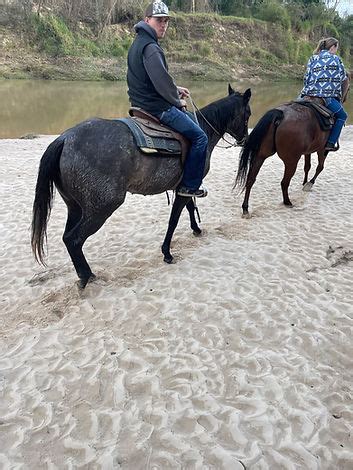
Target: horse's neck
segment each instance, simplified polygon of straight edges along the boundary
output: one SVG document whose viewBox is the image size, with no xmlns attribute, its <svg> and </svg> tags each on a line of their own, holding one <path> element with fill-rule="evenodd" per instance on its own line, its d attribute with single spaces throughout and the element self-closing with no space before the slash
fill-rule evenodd
<svg viewBox="0 0 353 470">
<path fill-rule="evenodd" d="M 212 135 L 208 135 L 208 152 L 210 156 L 211 154 L 221 138 L 222 137 L 213 132 Z"/>
<path fill-rule="evenodd" d="M 214 122 L 214 119 L 205 112 L 201 109 L 201 116 L 200 113 L 198 117 L 200 124 L 201 128 L 203 129 L 206 134 L 208 138 L 208 153 L 207 158 L 209 159 L 212 152 L 215 147 L 221 138 L 225 131 L 225 129 L 219 129 L 219 123 Z"/>
<path fill-rule="evenodd" d="M 345 102 L 347 98 L 348 93 L 350 86 L 350 79 L 348 75 L 346 79 L 346 80 L 343 81 L 342 88 L 342 102 Z"/>
</svg>

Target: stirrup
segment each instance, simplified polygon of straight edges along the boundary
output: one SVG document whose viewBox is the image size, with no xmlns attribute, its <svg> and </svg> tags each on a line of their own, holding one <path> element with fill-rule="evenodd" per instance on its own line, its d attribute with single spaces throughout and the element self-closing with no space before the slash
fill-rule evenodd
<svg viewBox="0 0 353 470">
<path fill-rule="evenodd" d="M 335 144 L 333 144 L 329 142 L 328 142 L 325 147 L 325 151 L 330 152 L 328 151 L 335 152 L 339 150 L 339 145 L 335 146 Z"/>
<path fill-rule="evenodd" d="M 189 189 L 184 187 L 180 187 L 176 192 L 178 196 L 189 197 L 198 197 L 196 198 L 206 197 L 208 193 L 207 189 L 203 187 L 200 188 L 195 190 Z"/>
</svg>

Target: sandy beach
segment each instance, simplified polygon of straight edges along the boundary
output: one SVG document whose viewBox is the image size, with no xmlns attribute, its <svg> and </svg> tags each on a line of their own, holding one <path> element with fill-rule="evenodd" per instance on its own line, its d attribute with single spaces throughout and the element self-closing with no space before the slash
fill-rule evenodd
<svg viewBox="0 0 353 470">
<path fill-rule="evenodd" d="M 251 219 L 241 219 L 242 196 L 232 193 L 239 150 L 217 148 L 212 156 L 210 172 L 205 181 L 210 195 L 198 203 L 201 216 L 202 237 L 193 237 L 185 210 L 171 245 L 176 264 L 164 264 L 160 248 L 167 226 L 170 211 L 165 194 L 153 196 L 128 195 L 125 203 L 85 245 L 85 254 L 98 279 L 81 292 L 78 288 L 76 274 L 61 239 L 66 219 L 66 207 L 57 193 L 48 229 L 48 266 L 44 268 L 35 263 L 30 246 L 30 222 L 39 158 L 55 136 L 44 136 L 31 140 L 0 140 L 1 245 L 0 284 L 0 469 L 96 469 L 278 470 L 351 470 L 353 466 L 353 272 L 353 125 L 343 129 L 340 152 L 328 156 L 325 168 L 311 192 L 302 192 L 303 160 L 289 188 L 294 208 L 283 207 L 280 185 L 284 167 L 277 155 L 266 160 L 250 197 Z"/>
</svg>

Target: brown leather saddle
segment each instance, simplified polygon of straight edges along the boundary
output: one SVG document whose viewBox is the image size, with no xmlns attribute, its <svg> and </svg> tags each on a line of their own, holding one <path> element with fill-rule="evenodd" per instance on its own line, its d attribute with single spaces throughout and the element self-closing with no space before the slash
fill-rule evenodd
<svg viewBox="0 0 353 470">
<path fill-rule="evenodd" d="M 164 125 L 154 116 L 140 108 L 136 107 L 130 107 L 129 112 L 130 118 L 143 134 L 145 138 L 145 145 L 139 145 L 141 151 L 148 154 L 158 153 L 160 155 L 181 156 L 183 162 L 185 159 L 190 146 L 190 142 L 185 137 L 179 133 Z"/>
<path fill-rule="evenodd" d="M 327 131 L 333 128 L 335 120 L 334 113 L 325 106 L 324 105 L 324 101 L 321 97 L 305 96 L 302 99 L 294 101 L 296 103 L 311 108 L 315 113 L 320 125 L 320 127 L 323 131 Z"/>
</svg>

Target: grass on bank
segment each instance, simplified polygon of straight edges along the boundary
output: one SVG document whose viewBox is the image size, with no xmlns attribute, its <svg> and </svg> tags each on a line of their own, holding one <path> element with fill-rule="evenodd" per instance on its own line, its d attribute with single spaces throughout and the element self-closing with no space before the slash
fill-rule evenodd
<svg viewBox="0 0 353 470">
<path fill-rule="evenodd" d="M 255 77 L 276 79 L 293 78 L 302 78 L 303 68 L 312 52 L 314 44 L 306 39 L 302 32 L 299 37 L 289 29 L 277 24 L 253 18 L 243 18 L 202 13 L 196 14 L 172 13 L 168 33 L 161 43 L 166 53 L 173 75 L 206 80 L 220 80 L 245 79 Z M 39 15 L 32 14 L 21 32 L 22 36 L 22 46 L 27 49 L 25 54 L 10 66 L 0 66 L 0 78 L 17 77 L 79 80 L 126 80 L 126 56 L 134 37 L 133 22 L 108 26 L 98 34 L 86 24 L 80 23 L 70 26 L 64 19 L 51 14 Z M 10 53 L 15 57 L 19 52 L 13 49 Z M 30 60 L 31 56 L 36 56 L 35 60 Z"/>
<path fill-rule="evenodd" d="M 44 52 L 52 57 L 64 56 L 85 57 L 83 56 L 101 57 L 125 57 L 132 41 L 132 37 L 128 35 L 121 37 L 108 34 L 102 34 L 97 37 L 95 37 L 90 29 L 83 24 L 79 24 L 79 29 L 73 30 L 69 28 L 64 19 L 53 15 L 40 16 L 31 14 L 29 24 L 29 35 L 31 39 L 32 45 L 37 47 L 39 51 Z"/>
</svg>

